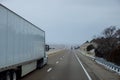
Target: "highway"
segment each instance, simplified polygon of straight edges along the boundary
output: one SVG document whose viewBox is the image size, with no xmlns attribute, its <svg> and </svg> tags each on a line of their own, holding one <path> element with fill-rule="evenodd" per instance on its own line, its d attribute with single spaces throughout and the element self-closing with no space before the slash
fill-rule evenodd
<svg viewBox="0 0 120 80">
<path fill-rule="evenodd" d="M 118 80 L 120 79 L 118 75 L 112 72 L 106 70 L 102 67 L 98 65 L 93 61 L 90 59 L 86 57 L 81 54 L 80 53 L 79 51 L 75 50 L 63 50 L 58 52 L 57 52 L 53 54 L 50 54 L 48 58 L 48 64 L 44 67 L 42 69 L 36 70 L 32 72 L 26 76 L 21 79 L 24 80 Z M 102 74 L 105 73 L 106 75 Z"/>
</svg>

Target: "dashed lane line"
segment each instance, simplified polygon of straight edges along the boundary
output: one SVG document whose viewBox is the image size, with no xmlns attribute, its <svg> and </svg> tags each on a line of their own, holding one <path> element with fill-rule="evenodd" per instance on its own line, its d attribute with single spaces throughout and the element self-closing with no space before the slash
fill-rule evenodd
<svg viewBox="0 0 120 80">
<path fill-rule="evenodd" d="M 53 69 L 51 68 L 50 68 L 46 71 L 49 72 Z"/>
<path fill-rule="evenodd" d="M 61 61 L 63 58 L 60 58 Z"/>
<path fill-rule="evenodd" d="M 56 61 L 56 64 L 60 63 L 58 62 L 60 61 Z"/>
</svg>

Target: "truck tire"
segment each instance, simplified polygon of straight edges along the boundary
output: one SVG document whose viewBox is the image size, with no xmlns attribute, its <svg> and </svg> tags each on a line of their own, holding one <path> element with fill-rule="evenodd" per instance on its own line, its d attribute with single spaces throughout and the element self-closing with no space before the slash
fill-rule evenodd
<svg viewBox="0 0 120 80">
<path fill-rule="evenodd" d="M 41 69 L 43 66 L 43 58 L 37 61 L 37 69 Z"/>
<path fill-rule="evenodd" d="M 17 80 L 17 74 L 14 70 L 12 73 L 12 80 Z"/>
<path fill-rule="evenodd" d="M 0 80 L 5 80 L 5 78 L 2 74 L 2 76 L 0 76 Z"/>
<path fill-rule="evenodd" d="M 5 76 L 5 80 L 12 80 L 11 73 L 8 71 L 7 71 Z"/>
</svg>

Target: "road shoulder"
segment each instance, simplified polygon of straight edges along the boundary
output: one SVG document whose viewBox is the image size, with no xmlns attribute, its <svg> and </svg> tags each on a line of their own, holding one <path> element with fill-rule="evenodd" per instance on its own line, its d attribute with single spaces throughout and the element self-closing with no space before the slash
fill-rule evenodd
<svg viewBox="0 0 120 80">
<path fill-rule="evenodd" d="M 96 78 L 99 78 L 99 80 L 120 80 L 120 76 L 114 72 L 108 70 L 103 67 L 95 62 L 95 61 L 88 57 L 84 55 L 77 51 L 78 56 L 87 70 L 90 75 L 91 77 L 92 75 L 93 80 L 96 80 Z"/>
</svg>

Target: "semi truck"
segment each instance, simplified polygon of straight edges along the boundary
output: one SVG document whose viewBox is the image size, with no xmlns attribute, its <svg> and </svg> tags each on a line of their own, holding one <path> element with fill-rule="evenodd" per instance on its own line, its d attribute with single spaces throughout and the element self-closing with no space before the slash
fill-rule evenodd
<svg viewBox="0 0 120 80">
<path fill-rule="evenodd" d="M 4 5 L 0 4 L 0 80 L 17 80 L 31 72 L 35 70 L 40 68 L 46 64 L 47 64 L 48 57 L 47 56 L 45 52 L 45 31 L 44 31 L 27 20 L 17 14 L 6 7 Z"/>
</svg>

